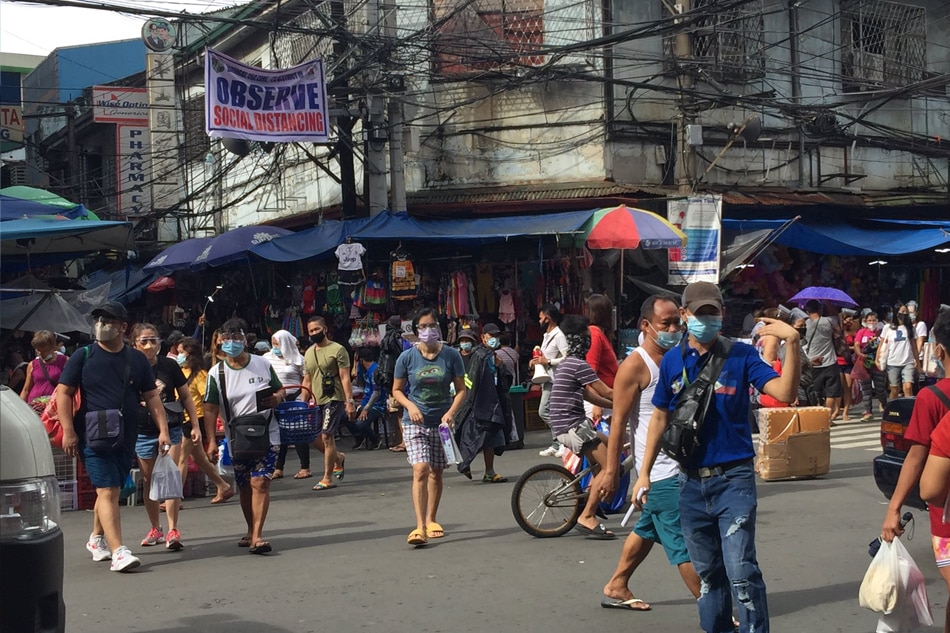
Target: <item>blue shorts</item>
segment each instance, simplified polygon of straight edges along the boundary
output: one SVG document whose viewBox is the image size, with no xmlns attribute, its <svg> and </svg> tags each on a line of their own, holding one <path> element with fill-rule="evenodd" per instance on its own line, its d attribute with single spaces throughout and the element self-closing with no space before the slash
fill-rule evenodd
<svg viewBox="0 0 950 633">
<path fill-rule="evenodd" d="M 269 479 L 273 476 L 280 449 L 280 445 L 271 445 L 269 451 L 264 457 L 254 460 L 232 460 L 232 465 L 237 486 L 242 487 L 250 484 L 250 480 L 253 478 L 265 477 Z"/>
<path fill-rule="evenodd" d="M 157 458 L 158 452 L 158 436 L 147 436 L 139 435 L 136 440 L 135 453 L 139 458 L 148 460 Z M 181 444 L 183 436 L 182 426 L 178 425 L 169 428 L 169 434 L 172 446 Z"/>
<path fill-rule="evenodd" d="M 131 470 L 135 456 L 134 451 L 124 450 L 114 453 L 98 453 L 87 447 L 83 447 L 81 454 L 81 460 L 88 474 L 90 481 L 95 488 L 120 488 L 125 485 L 126 480 Z"/>
<path fill-rule="evenodd" d="M 644 539 L 661 543 L 671 564 L 676 566 L 690 561 L 680 523 L 679 502 L 680 487 L 677 475 L 657 482 L 651 482 L 647 503 L 644 507 L 640 517 L 634 528 L 634 532 Z"/>
</svg>

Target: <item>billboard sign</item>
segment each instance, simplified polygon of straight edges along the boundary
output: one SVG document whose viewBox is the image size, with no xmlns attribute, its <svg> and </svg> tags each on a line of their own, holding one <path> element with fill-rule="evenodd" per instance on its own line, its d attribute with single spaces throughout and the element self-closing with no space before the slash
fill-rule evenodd
<svg viewBox="0 0 950 633">
<path fill-rule="evenodd" d="M 148 97 L 146 88 L 115 87 L 105 86 L 94 86 L 92 90 L 93 96 L 93 120 L 98 123 L 114 123 L 123 124 L 142 123 L 148 121 Z"/>
</svg>

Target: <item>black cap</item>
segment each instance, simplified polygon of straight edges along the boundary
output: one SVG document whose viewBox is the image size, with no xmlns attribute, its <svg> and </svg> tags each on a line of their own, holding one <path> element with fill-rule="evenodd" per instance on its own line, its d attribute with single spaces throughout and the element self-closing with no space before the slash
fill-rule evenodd
<svg viewBox="0 0 950 633">
<path fill-rule="evenodd" d="M 482 329 L 482 333 L 495 334 L 500 333 L 500 329 L 497 325 L 492 323 L 487 323 Z"/>
<path fill-rule="evenodd" d="M 114 301 L 107 301 L 96 308 L 92 311 L 91 316 L 94 317 L 104 316 L 120 320 L 124 322 L 128 320 L 128 314 L 125 306 L 118 302 Z"/>
<path fill-rule="evenodd" d="M 462 328 L 458 334 L 459 339 L 465 338 L 469 338 L 477 342 L 478 337 L 472 328 Z"/>
<path fill-rule="evenodd" d="M 721 293 L 719 289 L 715 284 L 708 282 L 695 282 L 688 285 L 685 289 L 682 298 L 683 306 L 690 312 L 694 314 L 701 308 L 708 305 L 714 306 L 721 311 L 723 307 L 723 301 Z"/>
</svg>

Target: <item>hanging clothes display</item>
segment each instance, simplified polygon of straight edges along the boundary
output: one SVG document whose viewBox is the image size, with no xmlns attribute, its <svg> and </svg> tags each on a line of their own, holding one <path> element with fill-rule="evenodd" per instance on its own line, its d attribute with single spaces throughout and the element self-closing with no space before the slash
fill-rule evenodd
<svg viewBox="0 0 950 633">
<path fill-rule="evenodd" d="M 407 258 L 401 255 L 397 255 L 391 264 L 391 296 L 394 301 L 407 301 L 415 299 L 418 293 L 417 288 L 417 277 L 413 263 Z"/>
<path fill-rule="evenodd" d="M 365 276 L 363 270 L 362 256 L 366 253 L 365 247 L 361 243 L 354 242 L 348 237 L 346 242 L 338 246 L 335 252 L 338 262 L 338 283 L 345 285 L 358 285 L 364 280 Z"/>
<path fill-rule="evenodd" d="M 510 290 L 505 289 L 501 293 L 499 299 L 498 318 L 502 323 L 509 324 L 517 320 L 514 302 L 514 297 Z"/>
<path fill-rule="evenodd" d="M 479 263 L 476 267 L 475 279 L 476 293 L 476 298 L 475 307 L 479 312 L 490 313 L 495 313 L 495 295 L 493 269 L 492 263 Z"/>
</svg>

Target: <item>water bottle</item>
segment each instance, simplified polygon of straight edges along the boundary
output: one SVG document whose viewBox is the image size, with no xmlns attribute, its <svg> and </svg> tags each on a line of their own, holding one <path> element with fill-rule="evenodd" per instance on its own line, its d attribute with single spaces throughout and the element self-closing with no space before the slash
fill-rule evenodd
<svg viewBox="0 0 950 633">
<path fill-rule="evenodd" d="M 881 536 L 869 543 L 869 555 L 873 558 L 878 552 L 881 546 Z M 908 511 L 902 516 L 899 524 L 902 531 L 909 522 L 913 520 L 913 514 Z"/>
</svg>

